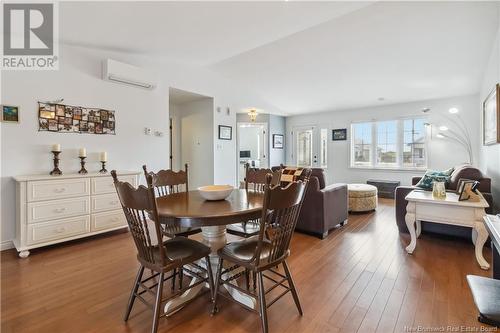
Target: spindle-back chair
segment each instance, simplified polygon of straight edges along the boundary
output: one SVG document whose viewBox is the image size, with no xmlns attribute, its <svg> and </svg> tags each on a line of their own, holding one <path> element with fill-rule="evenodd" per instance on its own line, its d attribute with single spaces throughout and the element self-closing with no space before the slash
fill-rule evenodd
<svg viewBox="0 0 500 333">
<path fill-rule="evenodd" d="M 131 184 L 119 181 L 115 170 L 111 172 L 115 187 L 125 215 L 131 234 L 137 250 L 137 259 L 140 265 L 128 302 L 124 318 L 127 322 L 134 303 L 138 299 L 153 309 L 153 316 L 152 333 L 157 332 L 159 317 L 166 315 L 161 313 L 161 304 L 202 283 L 208 283 L 212 300 L 213 281 L 210 263 L 204 268 L 195 262 L 202 259 L 209 263 L 210 248 L 196 241 L 183 237 L 176 237 L 163 242 L 163 234 L 159 220 L 154 189 L 151 185 L 134 188 Z M 168 297 L 163 297 L 163 283 L 174 277 L 175 273 L 167 276 L 168 273 L 183 266 L 190 274 L 199 278 L 197 282 L 179 290 Z M 152 305 L 144 296 L 145 292 L 151 294 L 156 298 Z M 143 277 L 145 267 L 153 273 L 148 277 Z M 147 175 L 148 185 L 152 182 L 151 175 Z"/>
<path fill-rule="evenodd" d="M 259 305 L 259 310 L 247 308 L 252 311 L 259 312 L 263 333 L 268 333 L 267 308 L 287 293 L 291 292 L 300 315 L 303 313 L 298 295 L 286 260 L 290 254 L 289 246 L 298 218 L 305 194 L 311 170 L 307 169 L 301 180 L 289 183 L 286 187 L 272 186 L 272 175 L 266 175 L 266 181 L 264 199 L 259 235 L 237 242 L 229 243 L 218 251 L 219 260 L 215 283 L 213 314 L 217 313 L 217 297 L 222 296 L 232 300 L 230 296 L 219 290 L 221 285 L 228 286 L 255 298 Z M 224 278 L 230 272 L 241 267 L 256 273 L 258 278 L 258 292 L 253 292 L 233 284 L 230 279 Z M 265 295 L 277 287 L 285 288 L 283 292 L 267 304 Z M 274 283 L 268 290 L 264 289 L 264 277 Z M 223 261 L 227 261 L 231 263 L 229 268 L 223 268 Z M 283 266 L 283 273 L 275 269 L 279 265 Z M 270 277 L 267 272 L 273 273 Z"/>
</svg>

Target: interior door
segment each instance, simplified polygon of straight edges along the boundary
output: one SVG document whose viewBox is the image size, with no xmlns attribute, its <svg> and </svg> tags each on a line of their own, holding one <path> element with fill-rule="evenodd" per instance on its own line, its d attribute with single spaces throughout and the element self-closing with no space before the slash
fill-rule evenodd
<svg viewBox="0 0 500 333">
<path fill-rule="evenodd" d="M 320 140 L 318 131 L 317 126 L 313 125 L 314 126 L 308 126 L 298 127 L 294 128 L 293 133 L 294 146 L 293 153 L 292 157 L 296 165 L 300 167 L 319 167 L 319 148 Z"/>
</svg>

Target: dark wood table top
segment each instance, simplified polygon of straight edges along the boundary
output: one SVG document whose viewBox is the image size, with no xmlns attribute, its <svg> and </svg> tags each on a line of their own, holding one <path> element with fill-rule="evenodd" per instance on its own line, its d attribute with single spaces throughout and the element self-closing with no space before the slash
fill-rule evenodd
<svg viewBox="0 0 500 333">
<path fill-rule="evenodd" d="M 242 222 L 247 220 L 260 218 L 263 204 L 263 193 L 248 191 L 239 189 L 235 189 L 227 199 L 219 201 L 208 201 L 203 198 L 197 190 L 173 194 L 163 197 L 157 198 L 157 205 L 160 218 L 163 223 L 169 223 L 174 222 L 185 227 L 195 227 L 225 225 L 235 223 Z"/>
</svg>

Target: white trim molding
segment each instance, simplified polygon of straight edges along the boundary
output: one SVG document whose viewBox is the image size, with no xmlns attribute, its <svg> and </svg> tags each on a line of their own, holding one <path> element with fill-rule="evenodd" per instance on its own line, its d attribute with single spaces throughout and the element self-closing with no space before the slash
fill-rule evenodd
<svg viewBox="0 0 500 333">
<path fill-rule="evenodd" d="M 0 244 L 0 251 L 8 250 L 9 249 L 14 248 L 14 244 L 13 244 L 12 240 L 5 240 L 7 241 L 2 241 Z"/>
</svg>

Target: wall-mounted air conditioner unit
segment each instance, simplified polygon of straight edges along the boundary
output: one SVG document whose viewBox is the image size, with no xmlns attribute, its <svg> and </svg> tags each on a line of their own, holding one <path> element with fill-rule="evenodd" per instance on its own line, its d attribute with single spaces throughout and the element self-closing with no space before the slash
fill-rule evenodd
<svg viewBox="0 0 500 333">
<path fill-rule="evenodd" d="M 103 79 L 107 81 L 115 82 L 134 86 L 142 88 L 151 90 L 155 88 L 157 84 L 156 79 L 153 74 L 149 72 L 142 68 L 110 59 L 103 60 Z"/>
</svg>

